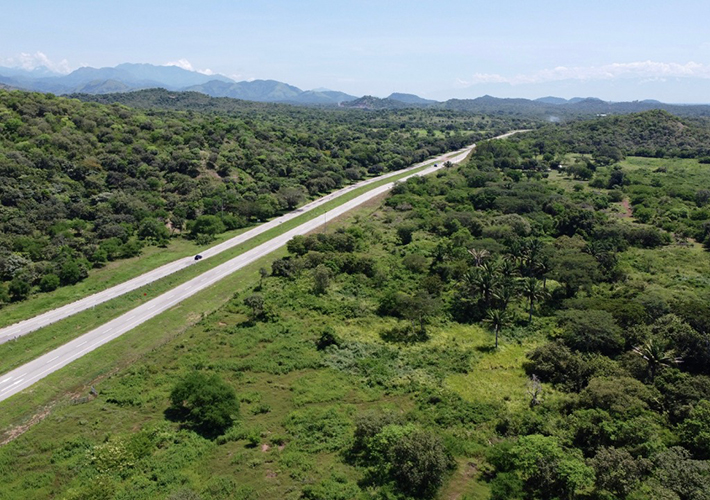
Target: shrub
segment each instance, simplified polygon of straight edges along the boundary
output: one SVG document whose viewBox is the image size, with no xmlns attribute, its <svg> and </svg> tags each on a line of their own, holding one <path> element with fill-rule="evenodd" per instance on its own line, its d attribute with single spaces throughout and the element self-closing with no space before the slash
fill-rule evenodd
<svg viewBox="0 0 710 500">
<path fill-rule="evenodd" d="M 43 277 L 40 282 L 39 287 L 42 292 L 49 292 L 54 290 L 59 287 L 60 283 L 60 278 L 55 274 L 48 274 Z"/>
<path fill-rule="evenodd" d="M 233 423 L 233 415 L 238 414 L 239 406 L 235 390 L 215 374 L 209 375 L 196 371 L 191 373 L 177 383 L 173 389 L 170 396 L 171 406 L 167 412 L 176 419 L 185 422 L 187 426 L 206 437 L 215 437 L 225 432 Z"/>
</svg>

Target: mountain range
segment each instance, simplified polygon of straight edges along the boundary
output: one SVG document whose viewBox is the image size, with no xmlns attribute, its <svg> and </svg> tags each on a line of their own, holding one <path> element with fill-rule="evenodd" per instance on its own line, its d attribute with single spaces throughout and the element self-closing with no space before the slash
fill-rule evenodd
<svg viewBox="0 0 710 500">
<path fill-rule="evenodd" d="M 270 102 L 303 105 L 319 105 L 366 109 L 397 109 L 407 107 L 431 107 L 479 113 L 504 113 L 518 115 L 535 116 L 553 121 L 582 115 L 599 114 L 623 114 L 654 109 L 663 109 L 679 116 L 710 116 L 710 105 L 671 105 L 652 100 L 613 103 L 590 97 L 586 98 L 576 97 L 569 100 L 551 96 L 534 99 L 523 99 L 497 98 L 487 95 L 473 99 L 452 99 L 442 102 L 422 98 L 413 94 L 393 93 L 384 99 L 371 96 L 358 97 L 337 91 L 325 89 L 304 90 L 286 83 L 270 80 L 236 81 L 223 75 L 202 73 L 188 70 L 175 66 L 160 66 L 149 64 L 124 63 L 114 67 L 96 68 L 82 67 L 66 75 L 55 73 L 42 66 L 33 70 L 0 67 L 0 88 L 49 92 L 61 95 L 99 95 L 123 93 L 155 88 L 162 88 L 168 91 L 195 92 L 218 98 L 229 98 L 259 102 Z"/>
<path fill-rule="evenodd" d="M 358 98 L 341 92 L 320 89 L 305 91 L 293 86 L 272 80 L 237 81 L 222 75 L 212 74 L 208 75 L 174 66 L 159 66 L 148 64 L 139 64 L 125 63 L 114 67 L 98 68 L 82 67 L 66 75 L 57 74 L 43 67 L 30 70 L 15 68 L 0 67 L 0 85 L 34 91 L 55 93 L 59 95 L 80 93 L 93 94 L 102 94 L 131 91 L 152 88 L 162 88 L 175 91 L 197 91 L 213 97 L 225 97 L 264 102 L 287 102 L 297 104 L 336 104 Z"/>
</svg>

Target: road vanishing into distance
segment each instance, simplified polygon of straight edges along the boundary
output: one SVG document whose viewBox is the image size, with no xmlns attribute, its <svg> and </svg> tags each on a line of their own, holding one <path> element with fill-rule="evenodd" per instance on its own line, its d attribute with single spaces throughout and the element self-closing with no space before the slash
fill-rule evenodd
<svg viewBox="0 0 710 500">
<path fill-rule="evenodd" d="M 0 344 L 14 339 L 110 300 L 151 283 L 196 263 L 193 256 L 176 260 L 127 281 L 58 308 L 0 329 Z M 382 180 L 391 177 L 419 168 L 427 164 L 446 161 L 452 153 L 448 153 L 433 160 L 429 160 L 406 168 L 362 181 L 333 192 L 284 215 L 257 226 L 231 239 L 200 252 L 201 256 L 206 259 L 239 245 L 265 232 L 354 190 Z M 469 152 L 473 146 L 461 151 Z"/>
<path fill-rule="evenodd" d="M 375 188 L 325 213 L 323 217 L 314 218 L 224 263 L 219 265 L 85 334 L 7 373 L 0 375 L 0 401 L 7 399 L 75 360 L 120 336 L 251 263 L 283 246 L 295 236 L 309 233 L 331 220 L 392 189 L 394 181 Z M 310 203 L 300 209 L 268 222 L 203 252 L 204 259 L 216 255 L 303 213 L 314 209 L 354 189 L 429 164 L 429 166 L 398 181 L 403 181 L 411 177 L 426 175 L 441 169 L 444 162 L 458 163 L 465 159 L 475 144 L 461 150 L 443 155 L 410 167 L 349 186 Z M 24 334 L 135 289 L 194 263 L 194 257 L 178 260 L 127 282 L 32 319 L 21 322 L 13 326 L 27 324 L 32 325 L 16 331 L 15 336 Z M 512 135 L 515 131 L 495 138 L 502 138 Z M 1 336 L 12 327 L 0 330 Z M 64 311 L 57 316 L 51 315 L 57 311 Z"/>
</svg>

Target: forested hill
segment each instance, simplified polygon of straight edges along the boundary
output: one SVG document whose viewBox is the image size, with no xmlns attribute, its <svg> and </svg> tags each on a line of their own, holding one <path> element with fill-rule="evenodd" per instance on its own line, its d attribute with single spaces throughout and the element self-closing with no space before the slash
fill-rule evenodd
<svg viewBox="0 0 710 500">
<path fill-rule="evenodd" d="M 519 141 L 539 141 L 547 151 L 593 153 L 606 149 L 612 148 L 625 155 L 653 157 L 702 157 L 710 155 L 710 124 L 704 121 L 679 118 L 663 110 L 652 110 L 644 112 L 621 116 L 605 117 L 588 121 L 579 121 L 563 125 L 549 125 L 513 139 Z"/>
<path fill-rule="evenodd" d="M 159 110 L 138 110 L 119 105 L 103 105 L 36 93 L 0 91 L 0 302 L 20 300 L 36 289 L 48 290 L 83 279 L 90 267 L 101 266 L 108 260 L 136 255 L 144 244 L 160 244 L 180 233 L 205 239 L 218 232 L 247 225 L 253 220 L 268 218 L 303 201 L 369 175 L 399 169 L 443 151 L 457 149 L 483 136 L 484 132 L 468 132 L 475 126 L 495 134 L 502 124 L 451 113 L 413 111 L 364 117 L 362 113 L 240 103 L 243 109 L 219 115 Z M 198 95 L 177 95 L 192 103 Z M 147 92 L 140 96 L 164 96 L 168 93 Z"/>
</svg>

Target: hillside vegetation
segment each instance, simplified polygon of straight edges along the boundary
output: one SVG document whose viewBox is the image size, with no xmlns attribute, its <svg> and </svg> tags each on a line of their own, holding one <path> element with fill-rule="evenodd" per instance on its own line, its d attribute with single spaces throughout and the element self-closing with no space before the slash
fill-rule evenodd
<svg viewBox="0 0 710 500">
<path fill-rule="evenodd" d="M 592 154 L 617 150 L 620 154 L 650 157 L 670 157 L 693 158 L 710 157 L 710 128 L 707 122 L 679 118 L 663 110 L 654 110 L 641 113 L 601 118 L 596 120 L 579 121 L 562 126 L 558 125 L 549 125 L 515 140 L 529 142 L 535 142 L 539 153 L 556 152 L 570 152 Z"/>
<path fill-rule="evenodd" d="M 223 231 L 242 227 L 293 208 L 306 200 L 368 176 L 403 168 L 439 152 L 457 149 L 501 128 L 502 121 L 485 121 L 477 133 L 472 131 L 475 118 L 461 114 L 415 111 L 366 117 L 357 113 L 312 110 L 227 100 L 212 100 L 198 94 L 178 94 L 158 90 L 120 96 L 134 105 L 141 101 L 148 109 L 142 111 L 119 105 L 100 105 L 40 94 L 0 91 L 0 304 L 20 300 L 37 291 L 45 292 L 83 280 L 91 269 L 115 260 L 138 255 L 145 244 L 164 245 L 171 237 L 188 236 L 204 244 Z M 177 111 L 157 110 L 164 101 L 177 103 Z"/>
</svg>

